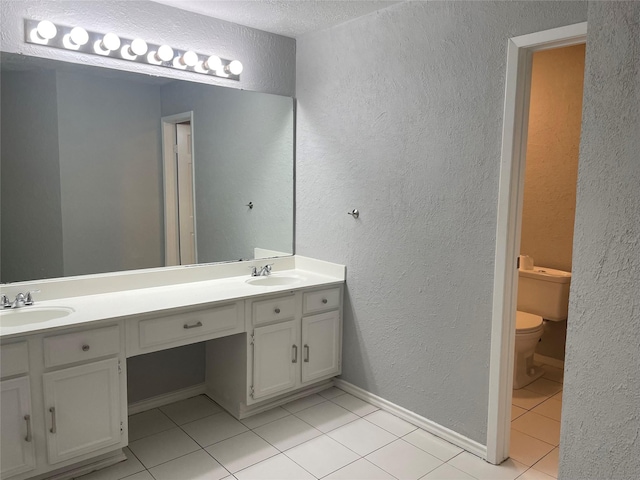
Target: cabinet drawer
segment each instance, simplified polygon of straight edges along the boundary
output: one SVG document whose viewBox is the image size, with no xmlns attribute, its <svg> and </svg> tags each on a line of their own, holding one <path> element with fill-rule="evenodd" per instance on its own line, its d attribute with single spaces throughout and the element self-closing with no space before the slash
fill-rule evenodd
<svg viewBox="0 0 640 480">
<path fill-rule="evenodd" d="M 252 319 L 253 325 L 258 325 L 273 322 L 289 320 L 295 317 L 295 295 L 289 295 L 287 296 L 272 298 L 267 300 L 257 301 L 252 303 Z"/>
<path fill-rule="evenodd" d="M 304 293 L 303 300 L 303 314 L 307 314 L 326 310 L 339 308 L 340 302 L 340 288 L 330 288 L 332 289 L 327 289 Z"/>
<path fill-rule="evenodd" d="M 139 336 L 138 347 L 144 349 L 164 344 L 170 344 L 197 337 L 203 337 L 197 341 L 206 340 L 223 335 L 241 332 L 243 324 L 241 308 L 235 303 L 218 307 L 199 310 L 140 321 L 138 325 L 138 332 Z"/>
<path fill-rule="evenodd" d="M 28 352 L 28 346 L 26 341 L 3 345 L 0 348 L 0 365 L 1 377 L 5 377 L 15 375 L 27 373 L 29 371 Z"/>
<path fill-rule="evenodd" d="M 118 325 L 112 325 L 112 326 L 47 337 L 43 340 L 44 346 L 44 358 L 45 368 L 53 367 L 76 362 L 84 361 L 106 356 L 118 354 L 120 350 L 120 334 Z"/>
</svg>

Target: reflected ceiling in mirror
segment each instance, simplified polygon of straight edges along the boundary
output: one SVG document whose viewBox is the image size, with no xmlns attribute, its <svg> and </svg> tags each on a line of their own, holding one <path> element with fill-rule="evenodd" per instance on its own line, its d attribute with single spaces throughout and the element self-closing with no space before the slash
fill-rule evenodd
<svg viewBox="0 0 640 480">
<path fill-rule="evenodd" d="M 1 141 L 0 145 L 1 197 L 1 282 L 9 282 L 158 267 L 178 264 L 224 262 L 293 254 L 294 107 L 292 98 L 2 53 L 1 57 Z"/>
</svg>

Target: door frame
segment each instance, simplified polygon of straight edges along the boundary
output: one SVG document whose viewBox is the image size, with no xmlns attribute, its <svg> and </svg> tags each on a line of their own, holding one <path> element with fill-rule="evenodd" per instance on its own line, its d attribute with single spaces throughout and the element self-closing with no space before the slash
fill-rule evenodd
<svg viewBox="0 0 640 480">
<path fill-rule="evenodd" d="M 193 111 L 167 116 L 161 118 L 163 180 L 165 259 L 165 266 L 180 265 L 178 203 L 176 154 L 174 147 L 177 143 L 177 138 L 175 125 L 180 123 L 189 122 L 191 127 L 191 142 L 192 162 L 195 167 L 194 150 L 194 118 Z M 195 168 L 192 171 L 193 211 L 194 251 L 195 263 L 198 263 L 196 210 L 195 195 Z"/>
<path fill-rule="evenodd" d="M 520 246 L 530 90 L 532 56 L 534 52 L 586 43 L 587 23 L 584 22 L 511 38 L 508 40 L 505 92 L 497 217 L 496 240 L 490 356 L 487 437 L 487 461 L 498 465 L 509 456 L 515 337 L 515 318 L 517 295 L 517 268 L 516 261 Z"/>
</svg>

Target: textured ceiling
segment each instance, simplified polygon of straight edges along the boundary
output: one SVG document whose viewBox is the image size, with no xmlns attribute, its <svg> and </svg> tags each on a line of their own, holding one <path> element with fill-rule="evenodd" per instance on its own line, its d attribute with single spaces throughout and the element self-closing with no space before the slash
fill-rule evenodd
<svg viewBox="0 0 640 480">
<path fill-rule="evenodd" d="M 387 7 L 400 1 L 361 0 L 219 0 L 154 0 L 156 2 L 258 29 L 286 36 L 295 38 L 309 32 L 327 28 Z"/>
</svg>

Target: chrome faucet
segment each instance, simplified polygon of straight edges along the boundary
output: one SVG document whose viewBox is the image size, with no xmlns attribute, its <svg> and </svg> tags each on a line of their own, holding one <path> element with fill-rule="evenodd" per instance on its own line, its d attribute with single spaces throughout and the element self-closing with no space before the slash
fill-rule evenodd
<svg viewBox="0 0 640 480">
<path fill-rule="evenodd" d="M 255 266 L 251 267 L 251 275 L 252 277 L 261 276 L 267 276 L 271 274 L 273 264 L 266 264 L 266 265 L 260 268 L 259 268 Z"/>
<path fill-rule="evenodd" d="M 4 293 L 0 298 L 0 305 L 4 308 L 19 308 L 23 306 L 29 306 L 34 304 L 33 293 L 39 292 L 39 289 L 34 291 L 27 291 L 26 294 L 21 292 L 17 294 L 12 303 Z"/>
</svg>

